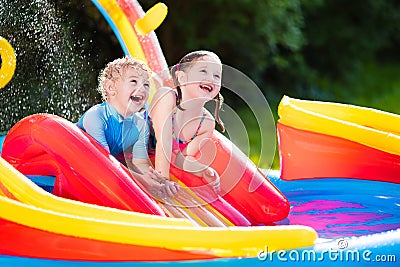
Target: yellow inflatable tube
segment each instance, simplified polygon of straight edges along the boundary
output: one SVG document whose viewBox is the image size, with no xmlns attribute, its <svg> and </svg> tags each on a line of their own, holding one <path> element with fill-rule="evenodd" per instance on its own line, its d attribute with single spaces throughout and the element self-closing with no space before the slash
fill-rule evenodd
<svg viewBox="0 0 400 267">
<path fill-rule="evenodd" d="M 0 205 L 2 212 L 0 216 L 4 219 L 34 228 L 65 235 L 104 241 L 153 247 L 161 247 L 169 249 L 189 251 L 193 250 L 200 251 L 213 251 L 215 256 L 226 257 L 255 256 L 268 245 L 268 249 L 277 250 L 303 247 L 313 245 L 316 235 L 306 227 L 299 226 L 259 227 L 254 228 L 248 227 L 232 227 L 228 228 L 212 227 L 205 228 L 144 225 L 125 222 L 96 220 L 91 218 L 68 215 L 27 205 L 1 196 Z"/>
<path fill-rule="evenodd" d="M 1 189 L 2 186 L 15 197 L 19 201 L 26 204 L 48 210 L 54 212 L 67 213 L 73 216 L 87 217 L 98 220 L 125 222 L 134 222 L 140 224 L 156 225 L 187 226 L 192 226 L 194 225 L 185 219 L 171 218 L 151 215 L 140 213 L 132 212 L 94 205 L 61 198 L 53 195 L 43 190 L 10 165 L 10 164 L 0 157 L 0 186 L 0 195 L 6 195 Z"/>
<path fill-rule="evenodd" d="M 0 35 L 0 56 L 2 60 L 2 62 L 0 70 L 0 89 L 5 87 L 9 82 L 14 74 L 14 73 L 16 66 L 16 59 L 14 51 L 12 47 L 8 41 L 2 37 Z"/>
<path fill-rule="evenodd" d="M 28 203 L 22 203 L 0 195 L 1 218 L 23 225 L 42 230 L 64 235 L 119 243 L 158 247 L 177 250 L 189 250 L 212 251 L 216 256 L 225 257 L 256 256 L 258 251 L 262 250 L 266 245 L 272 250 L 299 248 L 313 245 L 317 235 L 313 229 L 304 226 L 242 227 L 212 227 L 200 228 L 191 226 L 184 220 L 161 218 L 157 216 L 139 214 L 132 212 L 123 212 L 115 209 L 98 207 L 56 197 L 41 190 L 6 162 L 0 158 L 0 181 L 4 187 L 18 199 Z"/>
<path fill-rule="evenodd" d="M 400 116 L 395 114 L 369 108 L 345 104 L 315 101 L 299 100 L 284 96 L 279 106 L 278 111 L 280 118 L 280 123 L 296 128 L 343 138 L 383 151 L 400 156 L 400 130 L 397 125 L 400 125 Z"/>
<path fill-rule="evenodd" d="M 114 31 L 124 51 L 124 53 L 142 61 L 146 62 L 146 59 L 135 31 L 128 19 L 120 8 L 115 0 L 91 0 L 96 6 L 104 14 L 109 15 L 105 18 L 109 21 L 108 22 Z"/>
<path fill-rule="evenodd" d="M 143 35 L 149 34 L 152 31 L 159 27 L 167 15 L 168 9 L 166 5 L 162 3 L 158 3 L 155 5 L 147 11 L 144 17 L 137 20 L 134 27 L 138 34 Z"/>
</svg>

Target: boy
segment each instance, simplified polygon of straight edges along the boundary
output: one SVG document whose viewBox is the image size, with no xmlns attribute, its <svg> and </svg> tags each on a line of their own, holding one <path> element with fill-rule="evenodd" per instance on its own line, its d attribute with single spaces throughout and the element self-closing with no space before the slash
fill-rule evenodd
<svg viewBox="0 0 400 267">
<path fill-rule="evenodd" d="M 98 90 L 101 94 L 104 102 L 91 107 L 79 120 L 77 125 L 95 139 L 112 155 L 123 160 L 123 157 L 128 158 L 127 164 L 135 178 L 153 195 L 164 196 L 172 196 L 177 192 L 178 186 L 171 182 L 165 182 L 159 173 L 153 169 L 148 158 L 147 149 L 149 134 L 148 124 L 143 115 L 144 106 L 148 99 L 150 86 L 149 81 L 149 71 L 147 67 L 143 62 L 127 57 L 122 57 L 111 62 L 100 72 Z"/>
</svg>

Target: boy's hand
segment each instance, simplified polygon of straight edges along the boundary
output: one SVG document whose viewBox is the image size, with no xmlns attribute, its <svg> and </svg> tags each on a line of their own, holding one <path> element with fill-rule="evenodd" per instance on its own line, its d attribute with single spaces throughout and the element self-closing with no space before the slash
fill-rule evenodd
<svg viewBox="0 0 400 267">
<path fill-rule="evenodd" d="M 202 175 L 202 179 L 204 179 L 213 189 L 217 194 L 220 193 L 221 189 L 220 188 L 220 177 L 219 175 L 213 168 L 209 167 L 203 171 Z"/>
</svg>

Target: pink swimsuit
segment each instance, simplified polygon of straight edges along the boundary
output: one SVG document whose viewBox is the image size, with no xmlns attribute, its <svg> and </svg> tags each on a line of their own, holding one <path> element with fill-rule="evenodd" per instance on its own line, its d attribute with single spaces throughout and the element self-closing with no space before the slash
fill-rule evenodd
<svg viewBox="0 0 400 267">
<path fill-rule="evenodd" d="M 173 139 L 172 144 L 173 151 L 178 151 L 176 150 L 182 151 L 186 148 L 189 143 L 197 136 L 203 122 L 206 116 L 206 114 L 203 110 L 203 114 L 200 122 L 194 135 L 189 140 L 185 141 L 179 139 L 176 135 L 174 131 L 174 123 L 176 112 L 176 110 L 175 110 L 172 116 L 172 135 Z"/>
</svg>

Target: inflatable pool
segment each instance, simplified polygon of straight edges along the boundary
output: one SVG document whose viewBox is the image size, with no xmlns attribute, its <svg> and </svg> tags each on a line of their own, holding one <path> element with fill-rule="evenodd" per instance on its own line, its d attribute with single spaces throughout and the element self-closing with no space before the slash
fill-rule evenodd
<svg viewBox="0 0 400 267">
<path fill-rule="evenodd" d="M 64 260 L 119 261 L 151 261 L 208 259 L 224 257 L 232 257 L 255 256 L 264 245 L 266 239 L 278 246 L 270 245 L 276 249 L 284 249 L 312 244 L 317 236 L 311 228 L 300 226 L 288 226 L 274 227 L 270 226 L 250 227 L 196 227 L 187 220 L 168 218 L 134 212 L 127 212 L 120 210 L 82 203 L 57 197 L 39 188 L 1 158 L 1 189 L 0 199 L 1 211 L 0 216 L 1 220 L 0 235 L 1 242 L 0 249 L 1 254 L 17 256 Z M 280 242 L 282 236 L 286 236 L 289 242 L 285 243 Z"/>
<path fill-rule="evenodd" d="M 321 102 L 296 100 L 285 97 L 279 108 L 278 132 L 282 167 L 281 173 L 268 171 L 268 178 L 228 140 L 216 132 L 208 148 L 218 155 L 213 166 L 221 173 L 236 177 L 239 183 L 223 185 L 232 189 L 222 197 L 217 197 L 205 188 L 203 192 L 191 191 L 190 176 L 175 169 L 171 175 L 186 185 L 183 196 L 173 203 L 160 203 L 145 192 L 124 167 L 70 122 L 54 115 L 36 114 L 21 121 L 7 134 L 0 161 L 0 266 L 128 266 L 171 265 L 214 266 L 271 265 L 275 266 L 302 265 L 376 265 L 395 266 L 400 256 L 400 186 L 395 180 L 394 172 L 398 166 L 397 153 L 374 143 L 380 140 L 397 150 L 396 131 L 381 123 L 365 120 L 371 117 L 368 109 L 359 108 L 352 118 L 338 116 L 343 113 L 340 104 L 326 103 L 320 111 Z M 166 63 L 153 30 L 159 25 L 166 13 L 166 6 L 158 5 L 145 15 L 137 1 L 93 0 L 113 29 L 125 53 L 147 61 L 152 69 L 157 71 L 166 69 Z M 364 141 L 353 140 L 353 130 L 347 127 L 360 120 L 370 134 L 360 134 Z M 247 192 L 252 179 L 256 179 L 262 184 L 254 193 Z M 331 157 L 344 150 L 345 160 L 339 161 L 340 157 Z M 309 165 L 296 165 L 295 159 L 301 158 Z M 168 83 L 169 76 L 160 76 L 160 82 Z M 372 154 L 357 152 L 360 145 Z M 315 125 L 313 118 L 315 114 L 322 114 Z M 323 142 L 313 136 L 327 137 Z M 376 136 L 374 131 L 388 133 Z M 394 119 L 396 115 L 384 114 Z M 184 207 L 191 204 L 195 209 Z M 333 139 L 340 142 L 325 142 Z M 337 146 L 344 143 L 352 145 Z M 374 161 L 376 156 L 384 155 Z M 218 227 L 200 227 L 209 225 Z M 299 121 L 305 125 L 298 126 Z"/>
<path fill-rule="evenodd" d="M 287 179 L 332 177 L 355 178 L 399 183 L 400 163 L 400 116 L 374 109 L 345 104 L 302 100 L 290 98 L 286 96 L 281 101 L 278 112 L 280 117 L 277 127 L 280 140 L 280 145 L 282 173 L 282 178 Z"/>
</svg>

